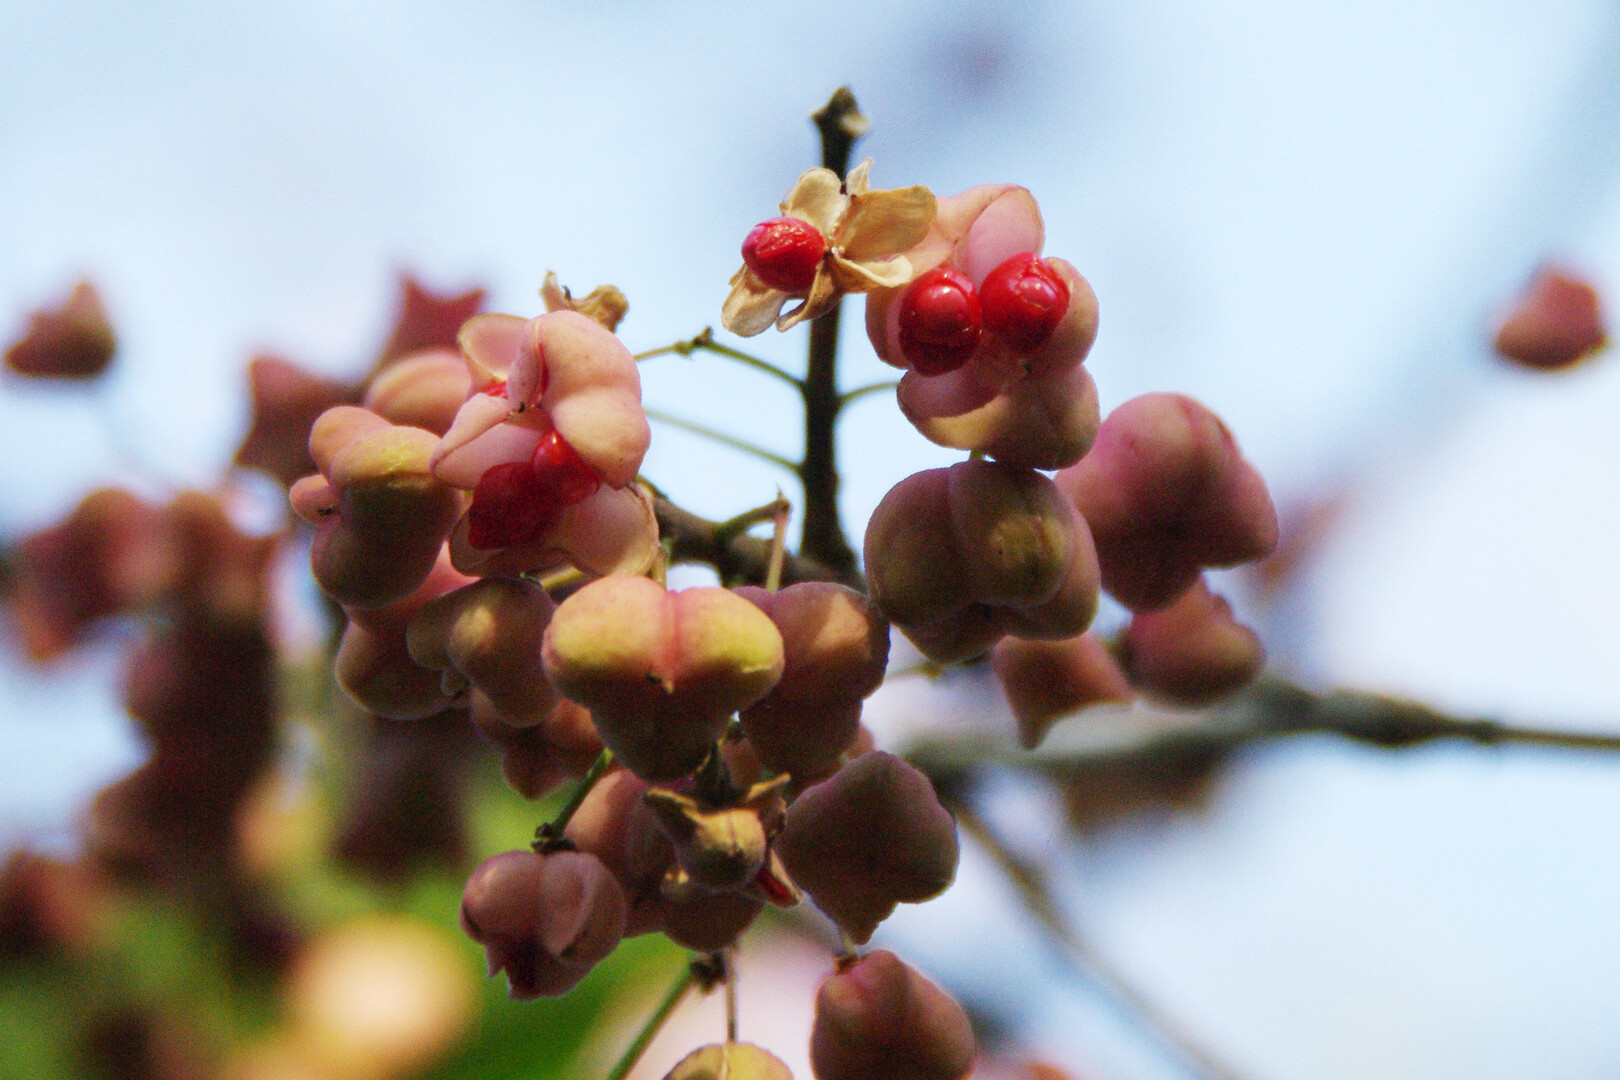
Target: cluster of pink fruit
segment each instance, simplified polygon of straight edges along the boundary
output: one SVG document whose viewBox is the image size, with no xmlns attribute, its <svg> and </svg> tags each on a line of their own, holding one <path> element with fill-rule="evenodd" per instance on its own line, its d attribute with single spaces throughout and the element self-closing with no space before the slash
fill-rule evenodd
<svg viewBox="0 0 1620 1080">
<path fill-rule="evenodd" d="M 992 649 L 1031 743 L 1056 713 L 1142 688 L 1188 701 L 1240 686 L 1259 667 L 1259 645 L 1201 583 L 1201 570 L 1263 556 L 1275 542 L 1276 519 L 1263 485 L 1214 416 L 1183 397 L 1138 398 L 1101 424 L 1095 386 L 1082 364 L 1097 330 L 1093 291 L 1068 263 L 1041 258 L 1041 217 L 1026 190 L 986 186 L 940 202 L 924 188 L 872 191 L 864 164 L 844 182 L 823 168 L 803 176 L 775 218 L 752 231 L 723 318 L 740 334 L 823 315 L 847 292 L 869 292 L 868 326 L 880 357 L 908 370 L 898 389 L 903 412 L 932 441 L 973 452 L 973 460 L 903 480 L 875 511 L 865 540 L 870 596 L 833 582 L 667 592 L 651 495 L 636 479 L 649 439 L 634 359 L 612 332 L 623 304 L 581 304 L 552 288 L 542 317 L 477 315 L 460 330 L 461 362 L 440 352 L 402 360 L 373 379 L 360 406 L 336 406 L 314 422 L 309 447 L 319 472 L 292 486 L 292 504 L 315 527 L 313 574 L 350 619 L 336 660 L 340 682 L 356 701 L 382 717 L 408 720 L 462 707 L 506 756 L 508 778 L 531 798 L 590 771 L 567 819 L 524 850 L 487 860 L 467 883 L 461 919 L 520 997 L 566 993 L 626 935 L 658 930 L 694 950 L 727 947 L 766 904 L 792 905 L 806 892 L 852 944 L 864 944 L 897 904 L 932 898 L 953 880 L 958 852 L 954 823 L 924 776 L 863 736 L 861 702 L 884 681 L 891 619 L 932 660 L 959 663 Z M 952 1080 L 968 1070 L 974 1047 L 966 1017 L 939 989 L 888 953 L 847 959 L 820 991 L 812 1056 L 820 1080 L 886 1075 Z M 1086 638 L 1102 585 L 1138 613 L 1118 662 L 1099 639 Z M 736 1074 L 758 1049 L 730 1043 L 693 1054 L 678 1075 Z M 571 592 L 558 604 L 543 583 L 552 570 Z"/>
</svg>

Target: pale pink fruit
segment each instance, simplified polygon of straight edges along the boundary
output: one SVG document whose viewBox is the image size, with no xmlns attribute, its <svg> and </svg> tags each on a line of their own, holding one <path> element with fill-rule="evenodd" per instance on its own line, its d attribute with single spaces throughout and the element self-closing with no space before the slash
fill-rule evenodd
<svg viewBox="0 0 1620 1080">
<path fill-rule="evenodd" d="M 800 582 L 775 593 L 756 587 L 742 587 L 735 591 L 767 613 L 783 636 L 785 664 L 781 679 L 768 694 L 739 713 L 744 731 L 759 760 L 773 771 L 791 773 L 796 781 L 817 778 L 831 772 L 858 732 L 862 701 L 882 684 L 889 653 L 888 622 L 869 598 L 842 585 L 825 582 Z"/>
<path fill-rule="evenodd" d="M 633 356 L 609 330 L 576 310 L 558 310 L 527 321 L 511 315 L 480 315 L 463 326 L 459 341 L 470 375 L 470 393 L 431 459 L 434 475 L 474 495 L 468 515 L 456 531 L 453 553 L 457 567 L 473 573 L 517 573 L 567 562 L 590 573 L 641 572 L 656 554 L 657 525 L 633 483 L 650 441 L 650 429 L 641 407 L 639 376 Z M 550 443 L 579 468 L 560 474 L 547 466 Z"/>
<path fill-rule="evenodd" d="M 232 459 L 236 465 L 261 470 L 276 478 L 284 487 L 317 469 L 309 450 L 309 437 L 315 421 L 329 408 L 354 401 L 358 389 L 339 381 L 319 376 L 277 356 L 261 355 L 249 361 L 248 374 L 252 404 L 252 426 Z"/>
<path fill-rule="evenodd" d="M 1122 641 L 1123 659 L 1132 682 L 1149 694 L 1178 705 L 1193 706 L 1208 704 L 1252 682 L 1264 665 L 1265 653 L 1256 633 L 1236 621 L 1229 604 L 1200 580 L 1167 609 L 1135 615 Z"/>
<path fill-rule="evenodd" d="M 1097 331 L 1097 300 L 1089 284 L 1067 261 L 1038 257 L 1045 234 L 1037 205 L 1027 190 L 1013 185 L 983 185 L 939 202 L 939 210 L 928 236 L 906 254 L 920 275 L 911 285 L 870 293 L 866 316 L 868 332 L 880 359 L 911 370 L 902 378 L 898 396 L 903 412 L 925 437 L 941 445 L 981 452 L 1001 462 L 1049 470 L 1073 464 L 1086 452 L 1099 427 L 1096 391 L 1088 373 L 1077 369 L 1091 347 Z M 935 271 L 961 274 L 963 286 L 972 292 L 982 328 L 970 346 L 964 336 L 943 353 L 916 345 L 917 290 L 928 288 Z"/>
<path fill-rule="evenodd" d="M 428 465 L 437 440 L 424 429 L 392 425 L 372 412 L 353 406 L 338 406 L 321 415 L 310 433 L 310 449 L 320 473 L 298 480 L 289 494 L 294 510 L 317 528 L 310 559 L 316 581 L 327 594 L 347 608 L 377 608 L 410 595 L 429 573 L 462 507 L 462 495 L 432 475 Z"/>
<path fill-rule="evenodd" d="M 460 918 L 464 930 L 486 948 L 490 975 L 506 971 L 512 998 L 524 999 L 565 994 L 616 947 L 624 932 L 627 905 L 623 891 L 604 865 L 591 854 L 567 851 L 544 855 L 529 851 L 512 851 L 487 859 L 472 875 L 465 888 Z"/>
<path fill-rule="evenodd" d="M 736 594 L 720 588 L 696 588 L 672 593 L 646 578 L 616 575 L 591 583 L 565 600 L 553 617 L 544 637 L 543 657 L 547 676 L 561 693 L 589 708 L 604 743 L 633 771 L 652 782 L 675 780 L 697 768 L 732 714 L 760 699 L 779 679 L 784 666 L 782 638 L 768 616 Z"/>
<path fill-rule="evenodd" d="M 545 678 L 541 657 L 541 640 L 556 606 L 541 586 L 518 578 L 487 578 L 431 599 L 411 618 L 407 638 L 411 657 L 418 665 L 442 671 L 447 689 L 470 691 L 469 706 L 482 712 L 490 712 L 509 725 L 523 727 L 541 724 L 556 703 L 557 695 Z"/>
<path fill-rule="evenodd" d="M 1087 525 L 1050 480 L 1034 471 L 983 461 L 971 461 L 909 476 L 888 493 L 873 513 L 865 537 L 865 561 L 873 601 L 925 654 L 937 662 L 958 662 L 981 654 L 1004 635 L 1044 639 L 1071 637 L 1085 630 L 1096 611 L 1098 574 L 1096 557 Z"/>
<path fill-rule="evenodd" d="M 758 900 L 736 894 L 720 893 L 677 900 L 664 895 L 663 882 L 674 861 L 674 850 L 644 798 L 649 786 L 632 772 L 616 765 L 597 782 L 567 826 L 564 836 L 579 848 L 600 858 L 621 884 L 629 903 L 625 934 L 629 936 L 660 930 L 679 944 L 699 951 L 712 951 L 731 943 L 752 921 L 764 905 Z"/>
<path fill-rule="evenodd" d="M 104 372 L 112 360 L 116 347 L 116 340 L 98 291 L 87 280 L 77 284 L 59 308 L 38 310 L 31 315 L 27 332 L 8 347 L 5 358 L 7 365 L 18 374 L 35 377 L 83 380 L 95 378 Z"/>
<path fill-rule="evenodd" d="M 510 786 L 528 799 L 539 799 L 568 778 L 581 779 L 603 750 L 587 709 L 560 697 L 540 723 L 525 727 L 515 727 L 503 721 L 483 699 L 475 695 L 470 714 L 475 730 L 502 755 L 504 777 Z"/>
<path fill-rule="evenodd" d="M 350 621 L 344 631 L 336 657 L 335 670 L 340 687 L 363 709 L 390 719 L 421 719 L 443 710 L 461 699 L 460 688 L 452 687 L 447 694 L 439 671 L 416 663 L 410 655 L 407 638 L 409 622 L 419 609 L 433 598 L 470 583 L 469 579 L 453 569 L 443 554 L 413 594 L 380 608 L 344 609 Z"/>
<path fill-rule="evenodd" d="M 441 436 L 448 431 L 471 388 L 471 379 L 465 362 L 457 350 L 442 347 L 417 352 L 393 362 L 373 378 L 367 387 L 362 405 L 396 425 L 419 427 Z"/>
<path fill-rule="evenodd" d="M 1594 287 L 1564 267 L 1546 266 L 1540 269 L 1501 318 L 1494 340 L 1494 348 L 1503 358 L 1539 370 L 1556 370 L 1573 365 L 1606 345 L 1605 321 L 1598 295 Z"/>
<path fill-rule="evenodd" d="M 1058 474 L 1057 483 L 1083 513 L 1095 540 L 1104 587 L 1132 612 L 1163 608 L 1193 586 L 1203 568 L 1231 566 L 1261 558 L 1275 549 L 1278 535 L 1277 516 L 1262 477 L 1242 456 L 1230 432 L 1216 415 L 1195 400 L 1181 395 L 1160 393 L 1137 397 L 1118 407 L 1105 421 L 1095 447 L 1080 463 Z"/>
<path fill-rule="evenodd" d="M 815 1080 L 959 1080 L 970 1071 L 976 1046 L 970 1022 L 961 1007 L 940 988 L 890 952 L 877 949 L 827 977 L 818 988 L 810 1051 Z"/>
<path fill-rule="evenodd" d="M 1088 706 L 1108 702 L 1128 702 L 1135 697 L 1129 680 L 1100 637 L 1091 633 L 1060 641 L 1027 641 L 1014 638 L 1003 639 L 991 651 L 991 663 L 1016 719 L 1022 744 L 1030 750 L 1039 745 L 1049 728 L 1056 722 Z"/>
<path fill-rule="evenodd" d="M 954 819 L 939 801 L 928 778 L 900 759 L 879 750 L 858 757 L 828 778 L 804 791 L 789 807 L 775 846 L 794 882 L 857 943 L 865 943 L 881 921 L 889 916 L 899 902 L 920 902 L 942 893 L 954 877 L 959 852 Z"/>
</svg>

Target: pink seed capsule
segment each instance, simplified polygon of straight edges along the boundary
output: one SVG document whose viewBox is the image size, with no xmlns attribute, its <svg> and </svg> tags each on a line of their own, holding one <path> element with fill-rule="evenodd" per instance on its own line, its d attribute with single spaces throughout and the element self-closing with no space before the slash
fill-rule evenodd
<svg viewBox="0 0 1620 1080">
<path fill-rule="evenodd" d="M 880 750 L 861 755 L 823 781 L 804 791 L 789 807 L 775 846 L 792 880 L 857 943 L 864 944 L 900 902 L 917 903 L 942 893 L 954 878 L 959 852 L 954 819 L 940 802 L 929 779 L 906 762 Z"/>
<path fill-rule="evenodd" d="M 1016 352 L 1027 353 L 1037 348 L 1052 334 L 1067 310 L 1070 298 L 1069 288 L 1060 275 L 1044 260 L 1031 251 L 1008 258 L 987 275 L 980 290 L 985 329 L 1003 341 Z"/>
<path fill-rule="evenodd" d="M 960 368 L 971 358 L 979 342 L 983 327 L 983 314 L 980 298 L 969 278 L 955 270 L 942 265 L 921 275 L 907 289 L 901 300 L 899 316 L 899 341 L 902 353 L 912 369 L 924 375 L 941 375 Z"/>
<path fill-rule="evenodd" d="M 769 287 L 791 293 L 804 291 L 810 288 L 827 247 L 826 239 L 810 222 L 794 217 L 780 217 L 756 225 L 748 234 L 742 246 L 742 256 L 747 268 Z"/>
<path fill-rule="evenodd" d="M 1541 268 L 1503 317 L 1494 340 L 1495 351 L 1506 359 L 1536 370 L 1556 370 L 1569 367 L 1603 347 L 1607 340 L 1599 296 L 1592 286 L 1567 270 L 1550 266 Z"/>
<path fill-rule="evenodd" d="M 890 952 L 877 949 L 826 978 L 818 989 L 810 1049 L 812 1069 L 819 1080 L 961 1080 L 971 1068 L 976 1046 L 971 1025 L 963 1009 L 939 987 Z"/>
</svg>

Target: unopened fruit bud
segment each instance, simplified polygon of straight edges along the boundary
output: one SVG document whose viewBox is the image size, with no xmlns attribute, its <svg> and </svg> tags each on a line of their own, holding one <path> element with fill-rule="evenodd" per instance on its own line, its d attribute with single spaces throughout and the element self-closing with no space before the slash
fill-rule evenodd
<svg viewBox="0 0 1620 1080">
<path fill-rule="evenodd" d="M 1275 549 L 1278 536 L 1277 515 L 1262 477 L 1242 455 L 1230 431 L 1210 409 L 1183 394 L 1146 394 L 1121 404 L 1104 422 L 1094 447 L 1078 464 L 1058 474 L 1055 481 L 1083 513 L 1095 540 L 1104 587 L 1131 611 L 1152 611 L 1167 606 L 1195 584 L 1202 568 L 1231 566 L 1261 558 Z"/>
<path fill-rule="evenodd" d="M 954 878 L 959 852 L 954 819 L 940 803 L 928 778 L 909 764 L 885 752 L 873 751 L 857 758 L 824 781 L 806 790 L 790 805 L 776 846 L 792 878 L 856 943 L 864 943 L 899 902 L 919 902 L 940 894 Z"/>
<path fill-rule="evenodd" d="M 564 994 L 615 947 L 623 935 L 627 905 L 622 889 L 596 856 L 580 852 L 557 852 L 546 856 L 530 851 L 513 851 L 489 858 L 473 873 L 465 889 L 461 913 L 463 930 L 486 948 L 491 976 L 502 969 L 508 974 L 511 997 L 523 999 Z"/>
<path fill-rule="evenodd" d="M 817 1080 L 957 1080 L 967 1075 L 976 1049 L 971 1024 L 961 1007 L 936 985 L 887 950 L 875 950 L 824 980 L 818 990 L 810 1050 L 812 1067 Z"/>
<path fill-rule="evenodd" d="M 1124 658 L 1131 680 L 1148 693 L 1180 706 L 1206 705 L 1248 684 L 1260 673 L 1266 654 L 1256 633 L 1236 621 L 1227 600 L 1213 593 L 1202 580 L 1173 604 L 1162 611 L 1135 615 L 1122 641 Z"/>
<path fill-rule="evenodd" d="M 735 591 L 769 615 L 783 637 L 785 662 L 782 678 L 766 696 L 740 713 L 743 729 L 759 760 L 773 771 L 791 773 L 799 783 L 830 774 L 857 734 L 863 699 L 873 693 L 883 681 L 889 653 L 889 624 L 868 596 L 831 582 L 800 582 L 774 593 L 758 587 L 742 587 Z"/>
<path fill-rule="evenodd" d="M 675 780 L 697 768 L 733 713 L 759 699 L 779 680 L 783 667 L 782 639 L 771 620 L 753 604 L 722 588 L 695 588 L 673 593 L 645 578 L 616 574 L 589 584 L 560 605 L 545 634 L 543 652 L 546 674 L 561 693 L 589 708 L 604 742 L 634 772 L 653 783 Z"/>
<path fill-rule="evenodd" d="M 1088 706 L 1109 702 L 1129 702 L 1134 696 L 1130 682 L 1101 639 L 1093 632 L 1062 641 L 1030 641 L 1013 638 L 1002 639 L 991 652 L 992 666 L 1017 721 L 1021 743 L 1030 750 L 1038 746 L 1054 723 Z"/>
</svg>

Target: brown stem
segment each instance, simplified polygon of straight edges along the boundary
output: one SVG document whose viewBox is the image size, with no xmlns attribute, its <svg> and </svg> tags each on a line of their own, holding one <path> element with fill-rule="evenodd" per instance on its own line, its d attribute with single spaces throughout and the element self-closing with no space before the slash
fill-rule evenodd
<svg viewBox="0 0 1620 1080">
<path fill-rule="evenodd" d="M 662 497 L 657 497 L 654 504 L 662 538 L 670 545 L 672 560 L 676 562 L 700 562 L 713 567 L 724 583 L 765 585 L 770 571 L 772 541 L 727 528 L 727 523 L 711 521 L 684 509 Z M 859 576 L 841 573 L 816 560 L 800 555 L 784 554 L 780 581 L 783 586 L 803 581 L 836 581 L 859 586 Z"/>
<path fill-rule="evenodd" d="M 1461 740 L 1488 747 L 1514 744 L 1603 752 L 1620 752 L 1620 735 L 1523 727 L 1484 718 L 1455 717 L 1403 698 L 1360 691 L 1339 690 L 1318 694 L 1278 677 L 1264 677 L 1216 708 L 1194 712 L 1154 714 L 1157 722 L 1131 725 L 1119 738 L 1065 740 L 1060 733 L 1034 752 L 1019 751 L 1005 739 L 953 736 L 928 736 L 907 748 L 907 759 L 938 782 L 949 784 L 985 764 L 1001 764 L 1063 774 L 1080 767 L 1159 766 L 1192 760 L 1215 760 L 1249 745 L 1300 735 L 1332 735 L 1387 749 L 1399 749 L 1441 740 Z"/>
<path fill-rule="evenodd" d="M 846 583 L 858 578 L 856 558 L 842 528 L 837 501 L 839 482 L 836 460 L 835 427 L 844 402 L 838 389 L 836 366 L 842 301 L 811 322 L 807 373 L 801 387 L 805 411 L 805 451 L 800 465 L 805 511 L 800 547 L 802 554 L 834 570 Z M 853 144 L 869 127 L 848 87 L 840 87 L 825 106 L 812 116 L 822 139 L 822 165 L 842 177 L 846 174 Z"/>
</svg>

